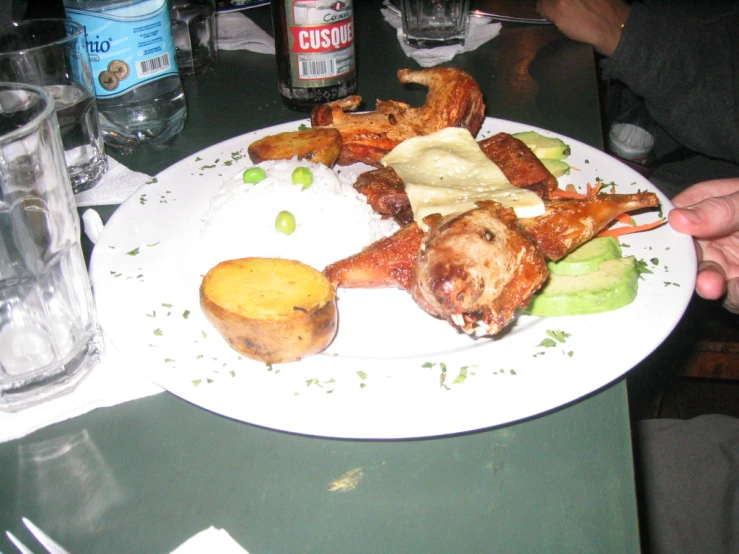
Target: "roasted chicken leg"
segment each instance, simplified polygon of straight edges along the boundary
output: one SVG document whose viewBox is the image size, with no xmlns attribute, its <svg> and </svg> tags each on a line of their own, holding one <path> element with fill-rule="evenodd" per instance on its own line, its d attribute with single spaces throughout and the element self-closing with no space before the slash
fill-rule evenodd
<svg viewBox="0 0 739 554">
<path fill-rule="evenodd" d="M 485 105 L 480 87 L 471 76 L 460 69 L 445 67 L 437 67 L 417 71 L 402 69 L 397 72 L 400 83 L 416 83 L 429 87 L 425 103 L 419 109 L 405 103 L 391 100 L 377 100 L 375 111 L 364 113 L 346 113 L 358 109 L 362 99 L 358 95 L 316 106 L 311 113 L 312 127 L 327 126 L 338 129 L 342 137 L 342 147 L 337 164 L 345 165 L 361 162 L 377 167 L 381 166 L 380 159 L 402 141 L 412 137 L 429 134 L 448 127 L 465 127 L 475 136 L 479 130 L 485 117 Z"/>
<path fill-rule="evenodd" d="M 545 201 L 545 213 L 535 218 L 518 219 L 518 225 L 524 233 L 533 238 L 546 257 L 553 261 L 559 260 L 578 246 L 591 239 L 621 214 L 647 208 L 659 206 L 659 200 L 654 193 L 638 193 L 636 194 L 600 194 L 584 199 L 561 199 Z"/>
</svg>

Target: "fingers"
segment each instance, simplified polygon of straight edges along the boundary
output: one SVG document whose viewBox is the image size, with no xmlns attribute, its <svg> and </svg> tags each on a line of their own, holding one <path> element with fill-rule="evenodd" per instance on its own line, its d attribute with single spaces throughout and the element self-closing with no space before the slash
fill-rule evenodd
<svg viewBox="0 0 739 554">
<path fill-rule="evenodd" d="M 729 311 L 733 313 L 739 314 L 739 279 L 732 279 L 727 284 L 727 293 L 726 297 L 723 302 L 723 307 Z"/>
<path fill-rule="evenodd" d="M 702 297 L 709 300 L 715 300 L 721 298 L 726 291 L 726 276 L 722 266 L 713 262 L 705 261 L 700 263 L 695 287 L 697 293 Z"/>
<path fill-rule="evenodd" d="M 722 304 L 725 309 L 733 313 L 739 314 L 739 278 L 733 279 L 727 281 L 725 273 L 722 267 L 718 264 L 711 262 L 702 262 L 699 266 L 699 272 L 697 277 L 695 290 L 701 297 L 710 300 L 717 300 L 724 296 Z"/>
<path fill-rule="evenodd" d="M 686 207 L 673 209 L 668 215 L 669 224 L 677 231 L 685 234 L 689 234 L 697 238 L 715 238 L 725 236 L 739 231 L 739 191 L 725 196 L 715 196 L 703 199 Z"/>
<path fill-rule="evenodd" d="M 705 199 L 718 196 L 726 196 L 739 191 L 739 178 L 728 178 L 726 179 L 718 179 L 700 182 L 689 187 L 678 194 L 672 200 L 673 204 L 680 209 L 697 203 Z"/>
</svg>

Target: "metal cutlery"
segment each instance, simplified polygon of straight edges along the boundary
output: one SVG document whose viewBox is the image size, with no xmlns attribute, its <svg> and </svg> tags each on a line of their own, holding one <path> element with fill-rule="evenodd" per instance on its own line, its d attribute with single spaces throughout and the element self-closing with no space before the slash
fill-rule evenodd
<svg viewBox="0 0 739 554">
<path fill-rule="evenodd" d="M 40 545 L 44 547 L 49 554 L 70 554 L 69 552 L 43 532 L 43 531 L 27 518 L 22 518 L 22 521 L 32 536 L 37 540 Z M 35 554 L 32 550 L 23 543 L 9 531 L 6 531 L 6 535 L 11 542 L 21 554 Z"/>
</svg>

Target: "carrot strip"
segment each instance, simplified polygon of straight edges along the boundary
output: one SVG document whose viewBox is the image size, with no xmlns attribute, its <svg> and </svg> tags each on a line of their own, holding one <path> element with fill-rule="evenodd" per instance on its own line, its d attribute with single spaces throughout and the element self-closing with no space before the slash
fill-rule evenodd
<svg viewBox="0 0 739 554">
<path fill-rule="evenodd" d="M 586 183 L 586 191 L 584 194 L 577 191 L 576 187 L 572 184 L 566 185 L 565 189 L 555 189 L 549 193 L 550 198 L 556 199 L 559 198 L 586 199 L 597 195 L 600 191 L 603 185 L 599 183 L 592 187 L 590 183 Z"/>
<path fill-rule="evenodd" d="M 609 229 L 600 232 L 597 236 L 609 236 L 616 237 L 628 234 L 654 229 L 666 223 L 667 219 L 663 218 L 653 222 L 645 224 L 632 226 L 627 226 Z"/>
<path fill-rule="evenodd" d="M 586 186 L 587 188 L 586 197 L 590 197 L 595 196 L 599 193 L 602 187 L 602 183 L 598 183 L 594 186 L 592 186 L 588 182 Z"/>
<path fill-rule="evenodd" d="M 623 213 L 616 217 L 618 221 L 627 225 L 630 225 L 635 226 L 636 224 L 632 217 L 627 213 Z"/>
<path fill-rule="evenodd" d="M 553 199 L 563 198 L 580 199 L 584 199 L 585 197 L 584 195 L 578 192 L 569 190 L 555 189 L 549 192 L 549 197 Z"/>
</svg>

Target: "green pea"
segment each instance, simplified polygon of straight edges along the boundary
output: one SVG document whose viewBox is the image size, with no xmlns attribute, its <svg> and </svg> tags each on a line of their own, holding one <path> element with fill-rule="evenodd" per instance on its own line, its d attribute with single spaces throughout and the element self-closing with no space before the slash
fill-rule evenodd
<svg viewBox="0 0 739 554">
<path fill-rule="evenodd" d="M 302 185 L 302 191 L 310 187 L 313 181 L 313 175 L 311 171 L 306 167 L 301 166 L 295 169 L 292 174 L 292 183 L 298 185 Z"/>
<path fill-rule="evenodd" d="M 296 225 L 295 217 L 290 212 L 286 211 L 280 211 L 275 220 L 275 227 L 276 231 L 289 235 L 295 231 Z"/>
<path fill-rule="evenodd" d="M 245 170 L 243 174 L 243 182 L 246 183 L 256 184 L 260 182 L 266 178 L 266 174 L 264 170 L 258 167 L 252 167 L 252 168 Z"/>
</svg>

